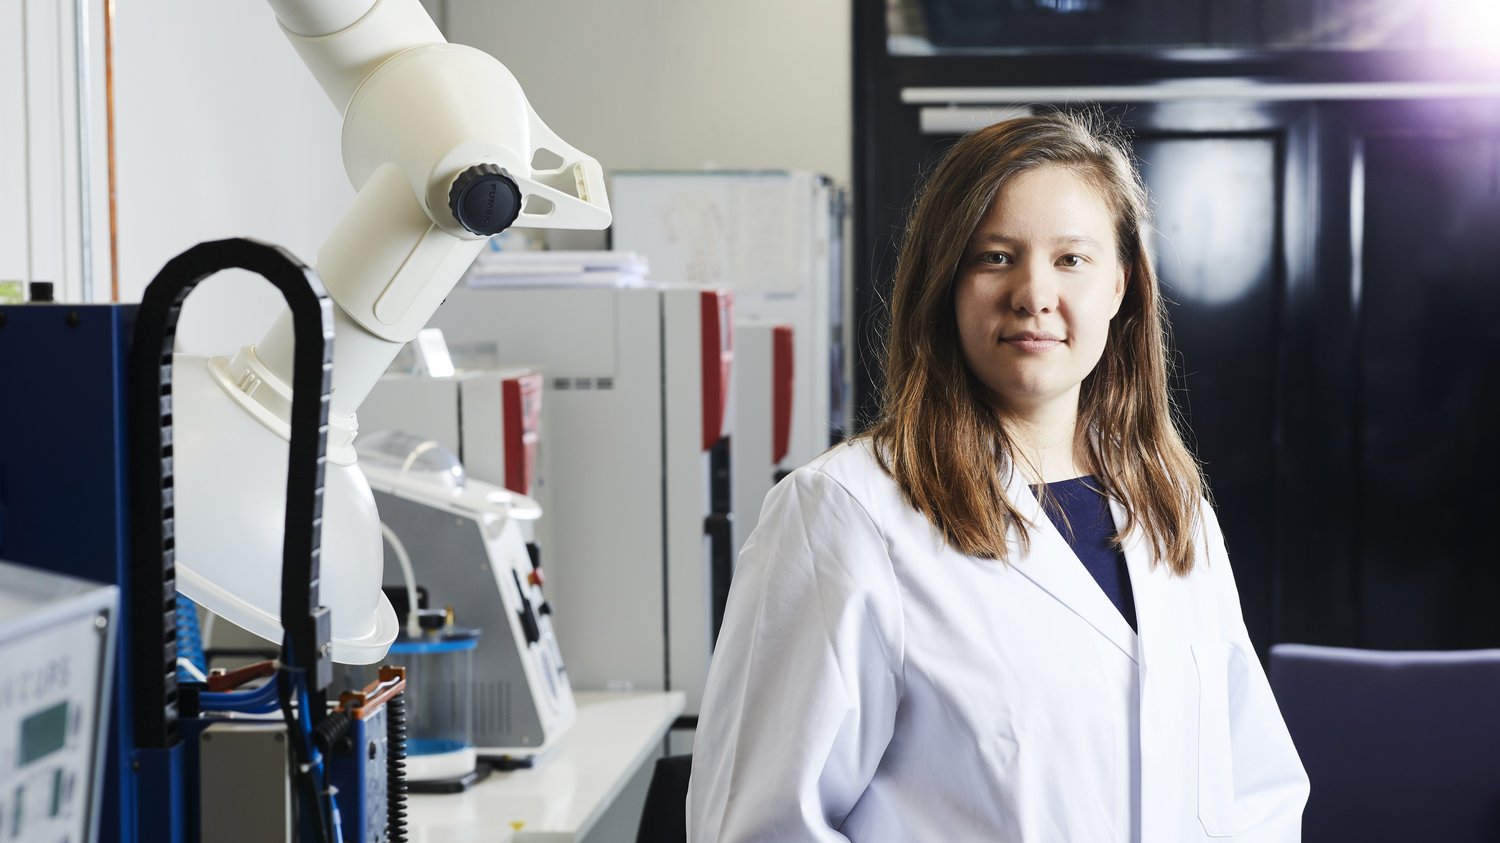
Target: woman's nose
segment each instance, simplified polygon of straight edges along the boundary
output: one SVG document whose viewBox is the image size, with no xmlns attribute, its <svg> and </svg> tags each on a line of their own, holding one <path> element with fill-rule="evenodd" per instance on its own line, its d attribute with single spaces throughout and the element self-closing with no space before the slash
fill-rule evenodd
<svg viewBox="0 0 1500 843">
<path fill-rule="evenodd" d="M 1012 276 L 1014 283 L 1011 292 L 1009 305 L 1016 311 L 1034 315 L 1050 312 L 1057 307 L 1058 286 L 1054 277 L 1047 267 L 1037 267 L 1026 263 L 1017 267 Z"/>
</svg>

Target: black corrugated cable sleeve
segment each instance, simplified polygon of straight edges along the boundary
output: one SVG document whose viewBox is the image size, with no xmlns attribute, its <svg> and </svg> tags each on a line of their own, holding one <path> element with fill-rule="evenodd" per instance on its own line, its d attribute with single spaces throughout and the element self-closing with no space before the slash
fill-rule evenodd
<svg viewBox="0 0 1500 843">
<path fill-rule="evenodd" d="M 387 770 L 388 780 L 387 787 L 388 843 L 408 843 L 406 813 L 406 802 L 407 786 L 405 769 L 407 752 L 407 712 L 404 692 L 387 701 L 387 725 L 388 731 Z"/>
<path fill-rule="evenodd" d="M 313 739 L 314 745 L 324 756 L 331 756 L 336 749 L 342 749 L 341 744 L 347 733 L 352 722 L 352 718 L 344 711 L 336 711 L 328 715 L 313 729 Z"/>
</svg>

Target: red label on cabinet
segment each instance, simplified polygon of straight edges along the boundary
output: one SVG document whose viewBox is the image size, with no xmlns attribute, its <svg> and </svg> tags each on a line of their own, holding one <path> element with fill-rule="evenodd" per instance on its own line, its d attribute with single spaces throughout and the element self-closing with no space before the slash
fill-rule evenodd
<svg viewBox="0 0 1500 843">
<path fill-rule="evenodd" d="M 504 431 L 505 487 L 513 492 L 530 495 L 534 481 L 542 401 L 543 381 L 540 373 L 529 373 L 502 381 L 502 407 Z"/>
<path fill-rule="evenodd" d="M 725 435 L 724 428 L 733 355 L 732 344 L 732 293 L 726 290 L 708 290 L 701 293 L 702 376 L 703 380 L 703 450 L 708 450 Z"/>
<path fill-rule="evenodd" d="M 792 409 L 794 390 L 794 334 L 792 326 L 774 326 L 772 333 L 772 462 L 773 466 L 780 464 L 789 451 L 792 421 Z"/>
</svg>

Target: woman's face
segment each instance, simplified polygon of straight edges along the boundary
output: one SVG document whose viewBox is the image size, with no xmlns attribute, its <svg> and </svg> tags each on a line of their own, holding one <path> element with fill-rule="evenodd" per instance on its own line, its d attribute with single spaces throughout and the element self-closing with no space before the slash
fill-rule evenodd
<svg viewBox="0 0 1500 843">
<path fill-rule="evenodd" d="M 967 365 L 986 388 L 995 406 L 1029 417 L 1050 409 L 1076 408 L 1081 381 L 1096 367 L 1105 346 L 1109 323 L 1122 304 L 1127 273 L 1118 261 L 1113 214 L 1098 190 L 1076 172 L 1059 165 L 1043 165 L 1012 177 L 999 193 L 970 240 L 956 279 L 955 308 L 961 347 Z"/>
</svg>

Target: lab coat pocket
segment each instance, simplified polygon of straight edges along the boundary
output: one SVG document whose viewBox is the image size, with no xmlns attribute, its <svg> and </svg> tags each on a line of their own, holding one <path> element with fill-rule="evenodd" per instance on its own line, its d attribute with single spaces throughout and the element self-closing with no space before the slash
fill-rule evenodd
<svg viewBox="0 0 1500 843">
<path fill-rule="evenodd" d="M 1200 822 L 1209 837 L 1230 837 L 1241 831 L 1236 805 L 1229 709 L 1229 670 L 1230 648 L 1224 641 L 1191 645 L 1199 682 L 1198 711 L 1198 811 Z"/>
</svg>

